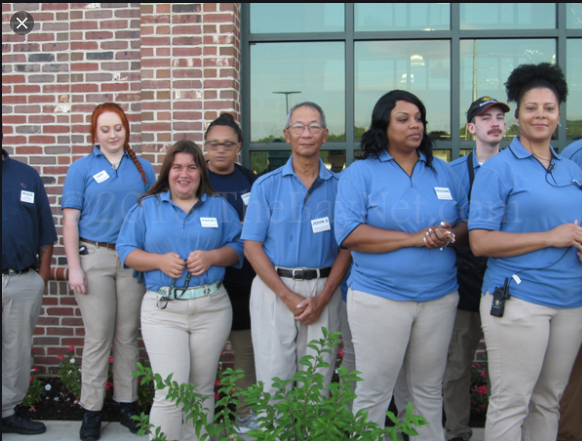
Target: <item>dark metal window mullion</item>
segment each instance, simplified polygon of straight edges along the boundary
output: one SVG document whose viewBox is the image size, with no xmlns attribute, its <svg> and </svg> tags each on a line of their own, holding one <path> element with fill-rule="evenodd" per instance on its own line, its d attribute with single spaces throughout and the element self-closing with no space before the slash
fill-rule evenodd
<svg viewBox="0 0 582 441">
<path fill-rule="evenodd" d="M 347 168 L 354 160 L 354 145 L 355 105 L 355 75 L 354 36 L 354 24 L 355 16 L 353 3 L 346 3 L 345 6 L 345 71 L 345 132 L 346 154 L 345 159 Z"/>
<path fill-rule="evenodd" d="M 451 27 L 450 53 L 451 73 L 450 79 L 451 101 L 451 123 L 450 127 L 451 133 L 450 135 L 452 144 L 451 147 L 451 159 L 454 160 L 460 156 L 460 89 L 461 85 L 460 76 L 460 3 L 451 3 L 451 17 L 450 21 Z"/>
<path fill-rule="evenodd" d="M 241 159 L 243 165 L 250 168 L 251 120 L 251 89 L 250 72 L 251 72 L 250 42 L 249 38 L 250 34 L 250 3 L 241 3 L 241 33 L 242 37 L 241 60 L 241 117 L 243 136 L 243 145 Z"/>
<path fill-rule="evenodd" d="M 557 3 L 557 22 L 558 34 L 556 52 L 557 61 L 556 62 L 562 69 L 565 77 L 567 78 L 567 40 L 566 36 L 567 18 L 567 3 Z M 561 116 L 560 121 L 561 125 L 558 129 L 558 145 L 554 145 L 554 147 L 561 151 L 567 146 L 567 119 L 566 104 L 565 102 L 560 105 Z"/>
</svg>

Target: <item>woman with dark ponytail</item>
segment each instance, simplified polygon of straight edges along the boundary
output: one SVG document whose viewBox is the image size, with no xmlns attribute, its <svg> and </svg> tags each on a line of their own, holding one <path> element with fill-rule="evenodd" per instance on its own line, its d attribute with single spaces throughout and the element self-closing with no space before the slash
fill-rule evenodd
<svg viewBox="0 0 582 441">
<path fill-rule="evenodd" d="M 79 435 L 82 441 L 99 440 L 101 420 L 110 349 L 113 343 L 113 359 L 114 399 L 121 404 L 121 423 L 137 434 L 136 422 L 130 417 L 137 414 L 137 379 L 131 377 L 139 357 L 138 336 L 140 304 L 146 288 L 132 277 L 133 271 L 123 267 L 115 250 L 118 235 L 127 212 L 156 180 L 152 164 L 138 157 L 129 145 L 130 127 L 124 111 L 116 103 L 105 103 L 96 107 L 91 118 L 91 136 L 93 153 L 73 163 L 69 168 L 63 190 L 62 202 L 63 216 L 63 238 L 69 269 L 69 284 L 80 307 L 85 329 L 85 340 L 83 352 L 81 406 L 86 410 Z"/>
<path fill-rule="evenodd" d="M 519 132 L 508 148 L 487 161 L 482 167 L 474 182 L 469 223 L 471 247 L 475 256 L 489 256 L 482 292 L 484 296 L 480 303 L 482 325 L 487 346 L 491 389 L 485 434 L 485 440 L 555 440 L 558 432 L 559 403 L 582 341 L 582 188 L 582 172 L 576 163 L 557 154 L 551 144 L 552 137 L 560 122 L 560 104 L 566 100 L 568 88 L 562 71 L 557 65 L 544 63 L 536 65 L 521 65 L 514 70 L 505 83 L 508 99 L 517 103 L 516 116 Z"/>
<path fill-rule="evenodd" d="M 381 97 L 374 107 L 371 125 L 362 140 L 363 160 L 355 162 L 342 175 L 338 188 L 335 219 L 335 232 L 338 243 L 352 251 L 354 263 L 348 285 L 347 304 L 348 316 L 356 358 L 356 370 L 361 372 L 364 381 L 357 383 L 353 409 L 355 414 L 361 410 L 369 411 L 369 419 L 384 427 L 386 414 L 399 373 L 403 369 L 415 411 L 425 417 L 429 424 L 418 428 L 417 441 L 444 441 L 442 422 L 442 383 L 458 300 L 455 252 L 447 246 L 463 242 L 467 234 L 466 214 L 467 196 L 458 177 L 445 162 L 432 156 L 432 142 L 427 135 L 426 109 L 417 97 L 406 91 L 394 90 Z"/>
</svg>

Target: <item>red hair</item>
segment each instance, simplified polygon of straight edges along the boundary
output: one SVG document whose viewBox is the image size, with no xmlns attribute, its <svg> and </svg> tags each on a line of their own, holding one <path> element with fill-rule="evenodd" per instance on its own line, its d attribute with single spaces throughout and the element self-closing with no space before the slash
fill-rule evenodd
<svg viewBox="0 0 582 441">
<path fill-rule="evenodd" d="M 117 114 L 120 118 L 126 134 L 123 147 L 127 151 L 138 170 L 146 187 L 148 186 L 145 173 L 134 151 L 129 147 L 130 129 L 129 123 L 124 111 L 117 103 L 107 102 L 97 106 L 92 113 L 91 122 L 91 139 L 92 145 L 95 145 L 97 126 L 97 120 L 103 113 L 110 112 Z"/>
</svg>

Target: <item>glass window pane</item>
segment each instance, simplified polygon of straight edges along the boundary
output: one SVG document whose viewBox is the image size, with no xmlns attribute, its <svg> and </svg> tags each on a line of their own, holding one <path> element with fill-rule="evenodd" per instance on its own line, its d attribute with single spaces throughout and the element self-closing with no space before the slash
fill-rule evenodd
<svg viewBox="0 0 582 441">
<path fill-rule="evenodd" d="M 567 79 L 569 91 L 568 98 L 566 102 L 567 128 L 567 139 L 578 139 L 582 138 L 582 39 L 567 39 Z"/>
<path fill-rule="evenodd" d="M 343 42 L 308 42 L 306 43 L 263 43 L 251 45 L 251 142 L 263 142 L 284 141 L 283 130 L 285 126 L 287 112 L 293 105 L 306 101 L 311 101 L 320 105 L 325 113 L 330 134 L 330 141 L 345 141 L 345 63 Z"/>
<path fill-rule="evenodd" d="M 490 96 L 510 105 L 511 111 L 505 117 L 507 131 L 504 139 L 512 139 L 518 132 L 514 116 L 515 103 L 508 103 L 504 85 L 513 69 L 522 64 L 537 64 L 543 62 L 556 62 L 556 43 L 555 39 L 523 39 L 497 40 L 460 40 L 460 62 L 461 66 L 460 75 L 460 140 L 473 140 L 472 135 L 466 131 L 466 113 L 472 102 L 481 96 Z"/>
<path fill-rule="evenodd" d="M 567 3 L 567 28 L 572 29 L 582 29 L 582 3 Z"/>
<path fill-rule="evenodd" d="M 370 123 L 373 107 L 379 98 L 388 91 L 396 89 L 408 90 L 418 96 L 423 102 L 427 110 L 428 132 L 433 139 L 450 139 L 450 41 L 427 40 L 423 41 L 371 41 L 355 43 L 355 138 L 358 142 Z"/>
<path fill-rule="evenodd" d="M 427 3 L 355 3 L 355 31 L 387 31 L 410 30 L 446 30 L 450 29 L 450 4 Z"/>
<path fill-rule="evenodd" d="M 461 3 L 460 8 L 460 28 L 464 30 L 479 29 L 549 29 L 556 28 L 556 3 Z"/>
<path fill-rule="evenodd" d="M 277 169 L 285 164 L 288 160 L 292 153 L 290 149 L 283 151 L 250 151 L 250 160 L 251 168 L 258 176 Z M 340 172 L 345 169 L 346 163 L 346 154 L 345 150 L 321 150 L 319 155 L 328 169 L 334 172 Z"/>
<path fill-rule="evenodd" d="M 433 156 L 443 160 L 446 162 L 450 162 L 451 160 L 451 150 L 445 149 L 434 149 L 433 152 Z"/>
<path fill-rule="evenodd" d="M 306 32 L 344 32 L 344 19 L 345 7 L 343 3 L 251 3 L 250 8 L 250 13 L 251 33 L 283 33 Z"/>
</svg>

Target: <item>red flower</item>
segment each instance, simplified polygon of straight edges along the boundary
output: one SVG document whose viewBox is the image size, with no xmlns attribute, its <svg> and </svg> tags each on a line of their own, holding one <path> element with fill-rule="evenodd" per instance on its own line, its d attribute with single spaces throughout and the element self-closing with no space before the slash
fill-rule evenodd
<svg viewBox="0 0 582 441">
<path fill-rule="evenodd" d="M 487 387 L 486 385 L 482 385 L 476 388 L 476 392 L 481 396 L 487 394 Z"/>
<path fill-rule="evenodd" d="M 69 351 L 73 352 L 74 350 L 74 346 L 69 346 L 68 349 Z"/>
<path fill-rule="evenodd" d="M 221 397 L 220 396 L 217 391 L 215 394 L 215 400 L 220 400 Z"/>
<path fill-rule="evenodd" d="M 112 364 L 113 362 L 113 357 L 109 357 L 109 363 Z"/>
<path fill-rule="evenodd" d="M 34 377 L 32 374 L 30 377 L 30 382 L 33 382 L 35 378 Z"/>
<path fill-rule="evenodd" d="M 480 374 L 480 377 L 485 378 L 487 378 L 487 373 L 486 371 L 482 371 Z"/>
<path fill-rule="evenodd" d="M 35 366 L 33 366 L 31 370 L 33 372 L 38 373 L 38 368 Z"/>
<path fill-rule="evenodd" d="M 57 359 L 58 358 L 60 360 L 62 360 L 64 358 L 63 355 L 58 355 Z"/>
<path fill-rule="evenodd" d="M 220 387 L 220 382 L 221 381 L 217 380 L 215 382 L 215 387 Z"/>
<path fill-rule="evenodd" d="M 343 358 L 344 354 L 343 350 L 341 349 L 339 349 L 338 352 L 338 356 L 342 358 Z"/>
<path fill-rule="evenodd" d="M 109 381 L 106 381 L 105 388 L 106 392 L 107 391 L 113 386 L 113 383 Z"/>
</svg>

